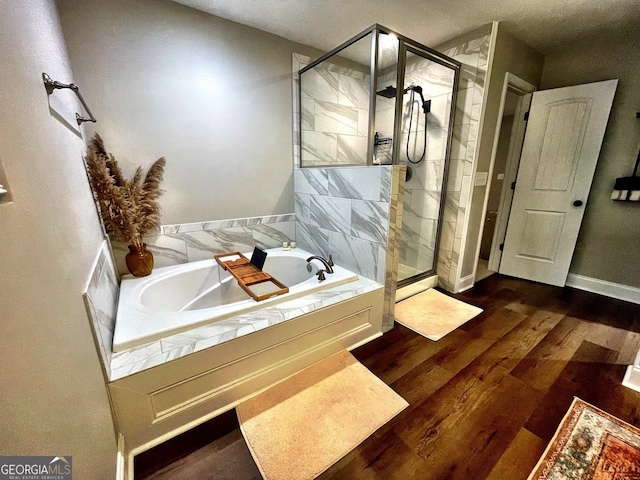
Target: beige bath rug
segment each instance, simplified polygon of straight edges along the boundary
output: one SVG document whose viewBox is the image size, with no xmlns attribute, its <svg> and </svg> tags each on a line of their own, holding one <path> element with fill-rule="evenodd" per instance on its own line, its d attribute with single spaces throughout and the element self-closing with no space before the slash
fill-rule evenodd
<svg viewBox="0 0 640 480">
<path fill-rule="evenodd" d="M 404 300 L 395 305 L 395 318 L 399 323 L 432 340 L 437 341 L 463 324 L 480 314 L 483 310 L 441 293 L 432 288 L 424 292 Z"/>
<path fill-rule="evenodd" d="M 242 434 L 263 477 L 268 480 L 313 480 L 409 405 L 408 403 L 368 370 L 346 351 L 342 351 L 310 367 L 241 404 L 236 408 Z"/>
</svg>

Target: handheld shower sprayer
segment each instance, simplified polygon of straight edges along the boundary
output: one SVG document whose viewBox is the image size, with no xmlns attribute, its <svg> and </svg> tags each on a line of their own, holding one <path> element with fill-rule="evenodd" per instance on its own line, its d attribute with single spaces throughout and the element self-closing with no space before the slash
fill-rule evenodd
<svg viewBox="0 0 640 480">
<path fill-rule="evenodd" d="M 424 160 L 427 148 L 427 115 L 430 111 L 431 105 L 431 100 L 425 100 L 423 94 L 423 88 L 419 85 L 412 83 L 404 90 L 404 93 L 411 92 L 409 103 L 410 107 L 409 116 L 409 123 L 406 147 L 406 153 L 408 162 L 412 164 L 418 164 Z M 424 113 L 425 118 L 424 131 L 424 138 L 422 152 L 421 156 L 416 160 L 413 159 L 410 154 L 411 132 L 414 113 L 413 115 L 416 92 L 420 97 L 420 104 Z"/>
<path fill-rule="evenodd" d="M 427 115 L 430 111 L 431 107 L 431 100 L 425 100 L 423 93 L 423 87 L 414 83 L 412 83 L 403 90 L 403 94 L 411 93 L 409 103 L 410 107 L 409 118 L 409 128 L 406 145 L 407 159 L 411 164 L 417 164 L 424 160 L 426 154 L 427 132 Z M 411 132 L 413 120 L 413 114 L 414 104 L 417 100 L 414 98 L 417 93 L 420 97 L 419 103 L 422 107 L 423 112 L 425 116 L 424 139 L 422 153 L 418 160 L 412 159 L 409 153 L 410 147 Z M 398 95 L 398 91 L 396 87 L 389 85 L 385 89 L 375 92 L 379 95 L 386 98 L 394 98 Z"/>
<path fill-rule="evenodd" d="M 421 103 L 425 116 L 430 112 L 431 104 L 431 100 L 425 100 L 423 93 L 423 88 L 419 85 L 412 84 L 404 90 L 405 94 L 411 91 L 420 95 Z"/>
</svg>

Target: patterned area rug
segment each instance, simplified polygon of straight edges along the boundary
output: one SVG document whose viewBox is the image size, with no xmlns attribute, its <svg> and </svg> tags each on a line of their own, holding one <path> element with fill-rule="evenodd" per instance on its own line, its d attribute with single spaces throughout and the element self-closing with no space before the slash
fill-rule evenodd
<svg viewBox="0 0 640 480">
<path fill-rule="evenodd" d="M 396 304 L 394 315 L 396 320 L 403 325 L 430 340 L 437 341 L 460 326 L 481 313 L 482 309 L 466 303 L 432 289 L 413 296 Z"/>
<path fill-rule="evenodd" d="M 539 462 L 529 477 L 530 480 L 640 480 L 640 429 L 628 424 L 613 416 L 575 397 L 571 406 Z"/>
</svg>

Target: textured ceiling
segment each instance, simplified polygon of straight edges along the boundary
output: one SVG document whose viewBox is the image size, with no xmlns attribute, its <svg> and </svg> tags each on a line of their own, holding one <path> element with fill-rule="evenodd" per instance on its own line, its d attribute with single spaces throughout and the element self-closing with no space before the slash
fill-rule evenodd
<svg viewBox="0 0 640 480">
<path fill-rule="evenodd" d="M 634 35 L 640 41 L 640 0 L 422 0 L 271 0 L 173 0 L 182 4 L 304 44 L 328 51 L 376 22 L 428 46 L 435 46 L 461 34 L 495 21 L 500 21 L 508 31 L 542 53 L 547 53 L 559 44 L 587 36 L 618 35 Z"/>
</svg>

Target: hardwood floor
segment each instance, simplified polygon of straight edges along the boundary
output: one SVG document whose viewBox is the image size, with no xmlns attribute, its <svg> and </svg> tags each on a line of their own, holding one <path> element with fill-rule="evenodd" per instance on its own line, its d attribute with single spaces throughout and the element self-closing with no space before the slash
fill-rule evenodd
<svg viewBox="0 0 640 480">
<path fill-rule="evenodd" d="M 484 308 L 484 313 L 435 343 L 399 325 L 380 338 L 351 352 L 366 366 L 409 402 L 410 406 L 322 475 L 320 479 L 420 479 L 511 480 L 526 479 L 576 396 L 636 426 L 640 426 L 640 394 L 620 385 L 627 366 L 640 348 L 640 306 L 568 288 L 564 289 L 493 275 L 456 298 Z M 136 478 L 257 479 L 255 467 L 239 436 L 234 417 L 230 414 L 199 427 L 209 432 L 200 439 L 202 449 L 197 450 L 198 440 L 177 438 L 136 457 Z M 212 476 L 220 458 L 235 462 L 232 470 Z M 220 439 L 211 441 L 212 432 L 219 432 Z"/>
</svg>

